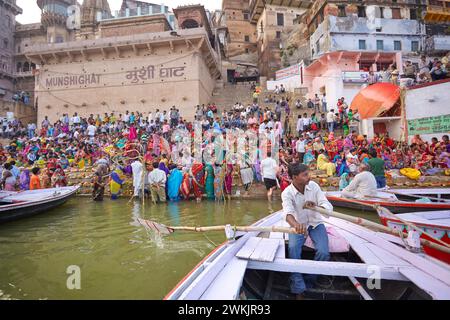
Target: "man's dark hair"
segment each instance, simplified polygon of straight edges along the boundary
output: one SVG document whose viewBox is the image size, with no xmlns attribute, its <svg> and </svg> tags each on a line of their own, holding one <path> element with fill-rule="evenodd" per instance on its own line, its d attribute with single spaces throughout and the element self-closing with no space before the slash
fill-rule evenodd
<svg viewBox="0 0 450 320">
<path fill-rule="evenodd" d="M 374 158 L 377 158 L 377 151 L 373 149 L 371 150 L 370 151 L 370 156 Z"/>
<path fill-rule="evenodd" d="M 159 167 L 159 162 L 153 162 L 153 168 L 156 169 Z"/>
<path fill-rule="evenodd" d="M 36 175 L 39 173 L 40 169 L 39 167 L 35 167 L 33 168 L 32 168 L 31 172 Z"/>
<path fill-rule="evenodd" d="M 309 170 L 309 167 L 306 165 L 297 163 L 293 163 L 288 166 L 288 172 L 289 176 L 291 179 L 295 176 L 297 176 L 300 174 Z"/>
<path fill-rule="evenodd" d="M 267 153 L 267 157 L 271 157 L 272 154 L 271 151 L 268 151 Z"/>
</svg>

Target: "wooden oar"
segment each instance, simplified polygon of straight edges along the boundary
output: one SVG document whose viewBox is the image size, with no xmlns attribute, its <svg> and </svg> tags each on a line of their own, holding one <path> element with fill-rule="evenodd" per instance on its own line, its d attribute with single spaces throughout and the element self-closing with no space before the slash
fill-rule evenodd
<svg viewBox="0 0 450 320">
<path fill-rule="evenodd" d="M 138 222 L 147 228 L 160 234 L 164 235 L 168 235 L 173 233 L 176 231 L 206 232 L 215 231 L 223 231 L 227 228 L 225 225 L 217 226 L 197 227 L 177 226 L 179 227 L 172 226 L 168 226 L 152 221 L 138 218 Z M 294 228 L 280 227 L 274 226 L 268 227 L 246 226 L 232 226 L 233 231 L 254 232 L 273 232 L 290 233 L 295 234 L 296 232 Z"/>
<path fill-rule="evenodd" d="M 419 227 L 413 223 L 405 220 L 394 214 L 388 209 L 377 204 L 370 204 L 360 201 L 352 199 L 345 199 L 351 202 L 366 206 L 371 207 L 377 211 L 379 215 L 383 215 L 384 214 L 396 219 L 410 227 L 418 232 L 426 234 L 429 237 L 439 243 L 449 248 L 450 248 L 450 245 L 441 240 L 436 238 L 431 234 L 427 232 L 422 228 Z"/>
<path fill-rule="evenodd" d="M 450 199 L 437 198 L 435 197 L 422 196 L 414 194 L 407 194 L 399 192 L 395 192 L 394 190 L 384 190 L 383 192 L 389 193 L 391 194 L 403 196 L 415 198 L 420 199 L 425 198 L 429 198 L 427 199 L 438 201 L 447 203 L 450 202 Z"/>
<path fill-rule="evenodd" d="M 380 224 L 358 217 L 356 217 L 337 212 L 333 211 L 329 211 L 325 209 L 318 207 L 311 208 L 307 208 L 322 214 L 327 217 L 330 216 L 345 220 L 359 225 L 380 231 L 394 235 L 398 237 L 400 232 Z M 435 243 L 425 239 L 420 239 L 421 244 L 426 246 L 431 247 L 440 251 L 450 254 L 450 248 Z M 401 231 L 406 237 L 408 235 Z"/>
</svg>

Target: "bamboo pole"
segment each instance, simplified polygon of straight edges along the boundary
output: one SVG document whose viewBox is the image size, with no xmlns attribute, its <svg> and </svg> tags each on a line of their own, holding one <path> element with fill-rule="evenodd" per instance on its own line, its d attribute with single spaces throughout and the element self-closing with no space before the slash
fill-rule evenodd
<svg viewBox="0 0 450 320">
<path fill-rule="evenodd" d="M 366 206 L 371 207 L 377 211 L 378 213 L 380 210 L 385 212 L 389 216 L 398 220 L 415 230 L 425 234 L 432 239 L 439 243 L 440 243 L 445 246 L 450 248 L 450 245 L 441 240 L 434 237 L 434 236 L 427 232 L 423 229 L 410 222 L 405 220 L 394 214 L 388 209 L 384 207 L 377 205 L 368 204 L 364 202 L 356 200 L 350 199 L 345 199 L 351 202 Z"/>
<path fill-rule="evenodd" d="M 330 216 L 348 221 L 359 225 L 380 231 L 397 236 L 399 236 L 399 233 L 403 234 L 407 237 L 407 234 L 403 232 L 399 232 L 380 224 L 358 217 L 355 217 L 341 213 L 333 211 L 329 211 L 325 209 L 318 207 L 314 207 L 312 208 L 308 208 L 328 217 Z M 420 239 L 421 244 L 446 253 L 450 254 L 450 248 L 440 245 L 425 239 Z"/>
<path fill-rule="evenodd" d="M 250 232 L 274 232 L 289 233 L 296 234 L 295 228 L 279 227 L 275 226 L 267 227 L 245 226 L 231 226 L 235 231 Z M 224 231 L 227 226 L 223 225 L 221 226 L 195 227 L 178 226 L 178 227 L 166 226 L 166 228 L 176 231 L 186 231 L 201 232 L 220 231 Z"/>
</svg>

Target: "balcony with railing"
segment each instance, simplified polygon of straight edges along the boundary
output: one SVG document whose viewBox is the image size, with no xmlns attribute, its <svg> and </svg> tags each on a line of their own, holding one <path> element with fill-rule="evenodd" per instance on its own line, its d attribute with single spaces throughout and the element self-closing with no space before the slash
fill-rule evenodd
<svg viewBox="0 0 450 320">
<path fill-rule="evenodd" d="M 423 18 L 426 22 L 435 23 L 450 22 L 450 2 L 447 1 L 429 0 L 427 2 L 427 7 Z"/>
</svg>

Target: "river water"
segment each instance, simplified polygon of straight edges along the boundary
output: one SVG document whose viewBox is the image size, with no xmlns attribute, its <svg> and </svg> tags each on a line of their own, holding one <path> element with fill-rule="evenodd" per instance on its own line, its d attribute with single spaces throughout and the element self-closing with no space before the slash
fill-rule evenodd
<svg viewBox="0 0 450 320">
<path fill-rule="evenodd" d="M 135 219 L 140 218 L 150 219 L 169 225 L 200 226 L 221 225 L 229 223 L 233 225 L 249 225 L 266 216 L 271 212 L 281 209 L 281 202 L 274 202 L 271 206 L 265 200 L 236 200 L 225 204 L 205 201 L 200 203 L 186 202 L 152 205 L 146 203 L 144 208 L 140 202 L 129 202 L 124 199 L 116 201 L 106 200 L 98 204 L 88 198 L 79 197 L 72 199 L 62 206 L 49 212 L 33 217 L 0 225 L 0 299 L 161 299 L 204 257 L 219 244 L 226 240 L 222 231 L 205 234 L 182 232 L 177 232 L 167 237 L 160 238 L 147 232 Z M 78 266 L 80 271 L 80 289 L 68 289 L 67 283 L 73 269 L 67 269 L 71 266 Z M 377 222 L 376 215 L 370 213 L 363 216 Z M 339 208 L 340 212 L 349 212 Z"/>
</svg>

